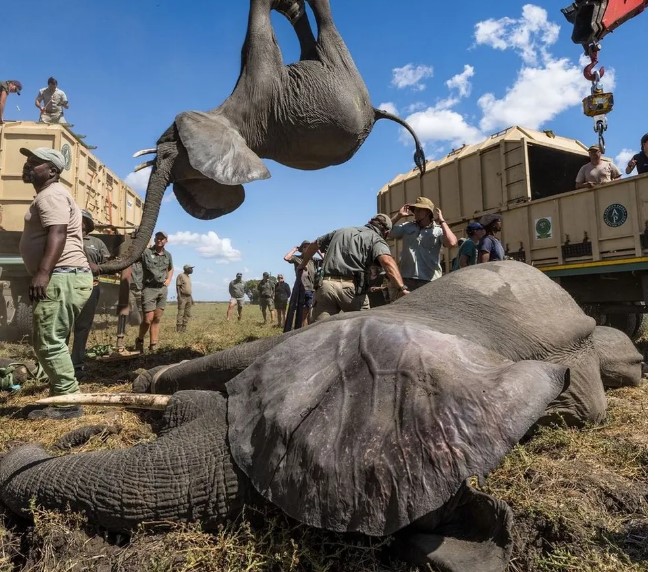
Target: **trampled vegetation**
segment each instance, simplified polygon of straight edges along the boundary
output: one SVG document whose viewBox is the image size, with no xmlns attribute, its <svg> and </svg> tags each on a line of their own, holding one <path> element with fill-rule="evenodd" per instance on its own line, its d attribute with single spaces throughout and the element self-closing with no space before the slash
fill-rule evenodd
<svg viewBox="0 0 655 572">
<path fill-rule="evenodd" d="M 647 383 L 640 387 L 608 391 L 609 409 L 607 422 L 580 430 L 544 429 L 528 441 L 516 446 L 479 488 L 508 502 L 514 511 L 514 550 L 509 572 L 628 572 L 647 571 Z M 151 572 L 180 571 L 237 572 L 246 571 L 409 571 L 415 568 L 396 562 L 388 540 L 329 533 L 298 524 L 273 507 L 264 514 L 246 508 L 241 519 L 212 534 L 200 531 L 195 525 L 149 524 L 129 538 L 93 528 L 80 516 L 51 513 L 34 506 L 34 525 L 2 512 L 0 527 L 0 572 L 127 571 Z M 280 329 L 262 323 L 258 307 L 246 306 L 242 322 L 225 322 L 226 304 L 197 304 L 187 333 L 175 334 L 175 306 L 166 309 L 159 352 L 126 362 L 106 363 L 91 359 L 89 366 L 91 381 L 83 381 L 83 391 L 130 391 L 130 371 L 193 358 L 249 340 L 279 334 Z M 17 395 L 0 394 L 0 455 L 18 442 L 38 442 L 56 454 L 66 454 L 54 446 L 64 434 L 74 428 L 90 424 L 105 424 L 107 428 L 75 451 L 125 448 L 154 438 L 159 414 L 103 407 L 86 407 L 84 418 L 65 421 L 28 421 L 25 417 L 30 405 L 48 393 L 45 387 L 29 380 Z M 88 344 L 97 348 L 114 343 L 115 318 L 100 317 Z M 27 344 L 3 344 L 0 357 L 30 359 L 30 349 Z M 136 328 L 130 328 L 131 340 Z"/>
</svg>

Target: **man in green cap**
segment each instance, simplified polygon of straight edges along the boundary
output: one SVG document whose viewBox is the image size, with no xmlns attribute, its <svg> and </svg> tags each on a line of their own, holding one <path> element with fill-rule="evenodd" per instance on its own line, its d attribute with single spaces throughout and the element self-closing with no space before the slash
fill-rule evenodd
<svg viewBox="0 0 655 572">
<path fill-rule="evenodd" d="M 258 283 L 257 288 L 259 295 L 259 303 L 265 325 L 267 323 L 268 315 L 270 315 L 270 321 L 273 322 L 274 297 L 275 289 L 275 281 L 270 276 L 269 272 L 264 272 L 261 281 Z"/>
<path fill-rule="evenodd" d="M 80 392 L 67 342 L 74 323 L 91 294 L 93 286 L 93 277 L 83 246 L 82 217 L 81 212 L 67 188 L 59 182 L 60 174 L 66 167 L 66 160 L 61 152 L 47 147 L 32 150 L 21 147 L 20 152 L 27 157 L 21 179 L 35 188 L 36 195 L 27 212 L 19 247 L 27 271 L 32 276 L 29 288 L 29 297 L 33 304 L 33 347 L 39 363 L 49 378 L 51 396 L 67 395 Z M 28 419 L 66 419 L 82 415 L 82 407 L 49 407 L 30 411 Z"/>
</svg>

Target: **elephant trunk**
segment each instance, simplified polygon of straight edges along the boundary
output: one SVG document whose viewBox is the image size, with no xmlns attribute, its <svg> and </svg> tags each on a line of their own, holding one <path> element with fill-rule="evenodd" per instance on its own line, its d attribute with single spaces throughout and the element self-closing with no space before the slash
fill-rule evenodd
<svg viewBox="0 0 655 572">
<path fill-rule="evenodd" d="M 217 392 L 183 392 L 173 396 L 165 414 L 166 429 L 156 441 L 125 450 L 82 453 L 53 458 L 37 445 L 27 445 L 11 451 L 0 460 L 0 496 L 2 503 L 18 514 L 28 517 L 31 500 L 35 499 L 36 505 L 47 509 L 70 510 L 83 513 L 93 522 L 114 531 L 128 531 L 145 521 L 198 521 L 206 528 L 214 528 L 221 522 L 238 514 L 248 499 L 250 488 L 247 481 L 233 463 L 227 442 L 226 399 Z"/>
<path fill-rule="evenodd" d="M 177 141 L 158 142 L 157 149 L 157 158 L 149 179 L 141 222 L 134 238 L 129 245 L 127 251 L 117 258 L 101 265 L 100 264 L 100 274 L 112 274 L 120 271 L 134 263 L 141 255 L 145 249 L 154 231 L 164 193 L 171 180 L 172 167 L 178 155 Z"/>
</svg>

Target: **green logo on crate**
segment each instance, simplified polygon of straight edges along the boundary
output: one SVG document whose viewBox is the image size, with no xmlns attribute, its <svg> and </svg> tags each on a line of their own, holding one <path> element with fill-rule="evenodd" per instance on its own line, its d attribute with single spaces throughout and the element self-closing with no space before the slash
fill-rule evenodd
<svg viewBox="0 0 655 572">
<path fill-rule="evenodd" d="M 618 203 L 614 203 L 609 205 L 604 212 L 603 219 L 606 225 L 610 227 L 618 227 L 622 225 L 626 222 L 628 215 L 627 208 L 623 205 Z"/>
<path fill-rule="evenodd" d="M 65 169 L 68 170 L 70 169 L 72 160 L 72 154 L 70 146 L 68 144 L 64 144 L 62 147 L 61 152 L 63 155 L 65 159 Z"/>
<path fill-rule="evenodd" d="M 552 238 L 552 226 L 551 217 L 543 217 L 536 220 L 535 224 L 536 238 L 539 239 L 545 239 Z"/>
</svg>

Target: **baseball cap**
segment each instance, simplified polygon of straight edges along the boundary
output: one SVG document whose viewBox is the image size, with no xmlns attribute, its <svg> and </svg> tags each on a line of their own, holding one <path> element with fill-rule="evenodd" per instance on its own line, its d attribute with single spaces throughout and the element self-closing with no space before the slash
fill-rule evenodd
<svg viewBox="0 0 655 572">
<path fill-rule="evenodd" d="M 425 197 L 417 197 L 415 204 L 410 205 L 411 208 L 421 208 L 430 210 L 431 212 L 434 211 L 434 203 L 429 199 Z"/>
<path fill-rule="evenodd" d="M 267 272 L 264 272 L 263 275 L 263 277 L 268 277 L 271 275 Z"/>
<path fill-rule="evenodd" d="M 157 231 L 154 236 L 161 235 L 165 238 L 168 239 L 168 234 L 166 232 L 162 231 Z"/>
<path fill-rule="evenodd" d="M 278 274 L 277 277 L 279 279 L 283 279 L 283 275 L 282 274 Z"/>
<path fill-rule="evenodd" d="M 236 277 L 242 277 L 242 273 L 238 273 L 237 272 Z"/>
<path fill-rule="evenodd" d="M 478 222 L 472 222 L 467 225 L 466 230 L 468 232 L 472 232 L 478 230 L 484 230 L 484 226 Z"/>
<path fill-rule="evenodd" d="M 62 153 L 51 148 L 41 147 L 32 150 L 25 148 L 20 148 L 20 153 L 27 157 L 34 157 L 42 161 L 46 161 L 51 163 L 61 172 L 66 168 L 66 161 Z"/>
<path fill-rule="evenodd" d="M 588 147 L 588 151 L 593 151 L 591 150 L 600 151 L 600 147 L 597 145 L 592 145 Z"/>
<path fill-rule="evenodd" d="M 373 217 L 372 221 L 375 221 L 379 223 L 385 231 L 390 231 L 393 225 L 391 220 L 389 216 L 383 213 L 378 213 Z"/>
<path fill-rule="evenodd" d="M 13 83 L 16 87 L 16 94 L 19 95 L 21 94 L 22 87 L 22 83 L 20 81 L 16 80 L 8 80 L 8 83 Z"/>
<path fill-rule="evenodd" d="M 183 268 L 184 271 L 188 270 L 192 270 L 194 267 L 195 266 L 188 265 L 184 265 Z"/>
<path fill-rule="evenodd" d="M 90 225 L 90 229 L 89 232 L 93 231 L 95 227 L 95 224 L 92 216 L 89 211 L 85 209 L 81 209 L 81 213 L 82 217 L 88 220 Z"/>
<path fill-rule="evenodd" d="M 312 243 L 308 240 L 303 240 L 299 247 L 301 249 L 311 244 Z"/>
</svg>

